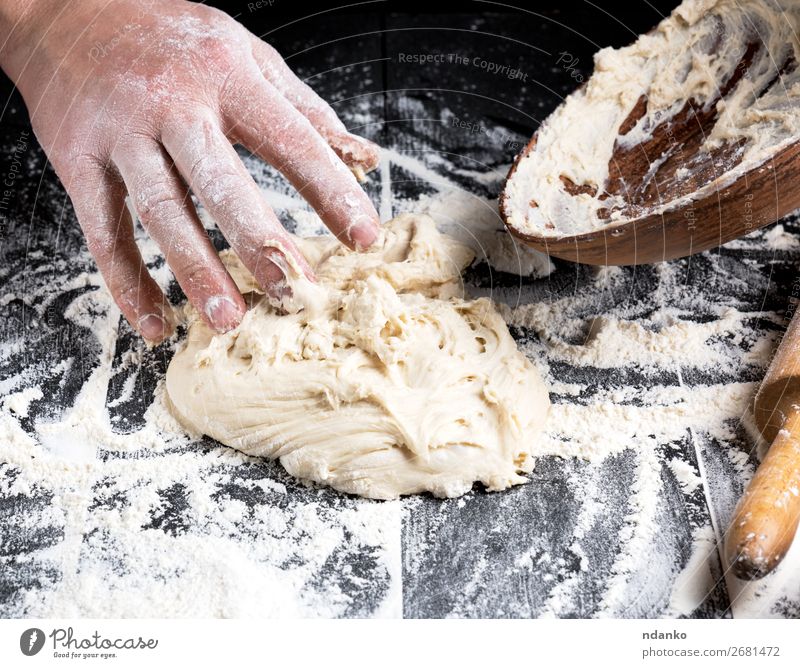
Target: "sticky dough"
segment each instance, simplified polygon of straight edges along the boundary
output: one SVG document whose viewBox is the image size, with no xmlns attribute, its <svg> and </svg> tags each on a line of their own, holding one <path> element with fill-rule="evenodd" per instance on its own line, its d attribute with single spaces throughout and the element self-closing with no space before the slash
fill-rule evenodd
<svg viewBox="0 0 800 668">
<path fill-rule="evenodd" d="M 716 108 L 718 119 L 700 147 L 701 154 L 727 143 L 736 143 L 738 164 L 696 193 L 698 197 L 738 178 L 745 171 L 759 165 L 800 136 L 800 67 L 800 2 L 796 0 L 685 0 L 671 15 L 632 44 L 620 49 L 605 48 L 595 55 L 593 76 L 541 124 L 534 149 L 521 159 L 505 190 L 507 221 L 516 229 L 531 235 L 556 236 L 583 233 L 619 222 L 626 203 L 625 196 L 603 193 L 615 148 L 631 149 L 649 138 L 656 127 L 673 118 L 691 99 L 702 109 Z M 720 88 L 732 75 L 752 43 L 758 47 L 746 73 L 723 100 L 719 98 Z M 620 136 L 617 132 L 643 95 L 647 101 L 647 111 L 627 134 Z M 575 184 L 591 187 L 596 193 L 570 194 L 561 179 L 562 174 Z M 651 209 L 652 213 L 681 205 L 681 198 Z M 600 210 L 611 210 L 609 219 L 597 215 Z M 651 156 L 655 168 L 662 156 Z"/>
<path fill-rule="evenodd" d="M 319 279 L 316 286 L 301 278 L 291 279 L 294 295 L 289 314 L 258 291 L 252 277 L 233 254 L 222 255 L 241 292 L 255 301 L 239 328 L 229 333 L 215 336 L 194 314 L 185 346 L 171 361 L 166 378 L 169 399 L 178 418 L 189 428 L 253 456 L 277 458 L 290 474 L 362 496 L 385 499 L 427 491 L 444 498 L 464 494 L 477 480 L 494 492 L 525 481 L 521 474 L 533 470 L 535 441 L 550 408 L 547 391 L 534 367 L 518 349 L 499 313 L 489 299 L 463 300 L 460 273 L 474 258 L 471 250 L 439 232 L 428 216 L 403 215 L 386 224 L 382 238 L 370 252 L 353 254 L 329 236 L 297 240 Z"/>
</svg>

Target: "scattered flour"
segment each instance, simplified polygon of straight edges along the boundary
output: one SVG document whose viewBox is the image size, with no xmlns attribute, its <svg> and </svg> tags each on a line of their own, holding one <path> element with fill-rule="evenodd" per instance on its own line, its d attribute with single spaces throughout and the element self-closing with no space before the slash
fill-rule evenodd
<svg viewBox="0 0 800 668">
<path fill-rule="evenodd" d="M 28 412 L 31 402 L 42 399 L 44 395 L 40 387 L 33 386 L 7 396 L 3 402 L 4 408 L 10 411 L 20 418 L 28 416 Z"/>
<path fill-rule="evenodd" d="M 713 528 L 709 525 L 704 525 L 696 530 L 693 542 L 691 556 L 673 585 L 667 616 L 684 616 L 689 615 L 703 603 L 713 589 L 715 582 L 710 567 L 711 560 L 715 558 L 717 549 L 716 539 Z"/>
<path fill-rule="evenodd" d="M 601 368 L 617 368 L 621 366 L 651 367 L 655 365 L 668 366 L 675 363 L 678 350 L 682 363 L 706 367 L 731 363 L 730 355 L 725 350 L 714 345 L 713 338 L 737 330 L 743 315 L 734 309 L 726 309 L 718 319 L 703 323 L 681 320 L 665 308 L 653 314 L 649 321 L 626 321 L 613 316 L 599 315 L 593 319 L 584 339 L 579 344 L 569 344 L 552 337 L 554 323 L 559 322 L 565 306 L 560 302 L 538 302 L 524 305 L 508 310 L 506 319 L 509 324 L 535 329 L 540 336 L 551 339 L 548 354 L 557 358 Z"/>
<path fill-rule="evenodd" d="M 101 348 L 100 359 L 71 408 L 55 420 L 36 419 L 33 435 L 20 425 L 33 402 L 45 397 L 37 379 L 21 376 L 2 380 L 4 398 L 0 415 L 0 494 L 33 496 L 47 489 L 53 497 L 35 516 L 17 519 L 63 534 L 63 539 L 39 551 L 35 558 L 61 575 L 49 588 L 27 590 L 6 614 L 34 616 L 330 616 L 345 615 L 398 616 L 402 614 L 401 522 L 404 502 L 378 503 L 344 498 L 333 510 L 319 501 L 320 489 L 288 490 L 281 478 L 243 481 L 231 471 L 262 464 L 224 447 L 199 446 L 171 418 L 161 382 L 141 430 L 126 435 L 113 430 L 108 412 L 137 394 L 137 375 L 128 376 L 120 394 L 107 405 L 106 395 L 118 333 L 119 313 L 103 289 L 82 292 L 66 309 L 65 318 L 95 332 Z M 578 456 L 598 463 L 632 448 L 636 457 L 631 503 L 621 533 L 622 542 L 599 606 L 602 615 L 621 615 L 630 609 L 630 577 L 651 551 L 659 529 L 657 513 L 664 447 L 695 431 L 722 442 L 731 441 L 757 386 L 753 381 L 687 386 L 682 382 L 656 382 L 644 387 L 620 381 L 586 391 L 587 383 L 562 376 L 557 367 L 650 370 L 656 376 L 680 375 L 681 366 L 734 372 L 742 363 L 764 366 L 776 339 L 769 334 L 742 338 L 745 314 L 724 306 L 702 305 L 715 317 L 694 321 L 665 306 L 645 316 L 622 309 L 605 310 L 579 291 L 561 298 L 522 298 L 521 288 L 515 295 L 495 294 L 509 325 L 531 331 L 532 337 L 520 343 L 558 397 L 541 450 L 562 456 Z M 476 196 L 441 174 L 442 157 L 418 159 L 387 150 L 378 176 L 382 212 L 418 211 L 435 217 L 444 230 L 469 243 L 494 269 L 546 280 L 554 268 L 547 258 L 518 244 L 502 229 L 494 200 Z M 516 568 L 527 571 L 551 559 L 557 581 L 544 604 L 543 616 L 569 614 L 581 590 L 581 575 L 591 574 L 594 566 L 582 543 L 603 509 L 601 481 L 591 474 L 582 489 L 584 500 L 569 548 L 580 566 L 575 573 L 535 545 L 517 559 Z M 704 524 L 695 530 L 693 549 L 680 573 L 658 573 L 669 599 L 663 615 L 690 614 L 708 592 L 709 563 L 715 546 L 713 528 Z M 319 573 L 347 549 L 372 554 L 388 583 L 373 607 L 359 607 L 346 583 L 359 580 L 356 573 L 318 583 Z M 275 175 L 254 159 L 244 159 L 269 201 L 299 235 L 326 233 L 320 219 Z M 773 580 L 737 591 L 733 614 L 766 615 L 791 576 L 787 564 Z M 393 163 L 430 185 L 434 191 L 415 199 L 395 200 L 388 171 Z M 702 480 L 677 452 L 665 460 L 685 496 L 702 487 Z M 41 286 L 42 305 L 68 290 L 103 285 L 97 273 L 85 273 L 63 284 Z M 162 286 L 171 281 L 167 266 L 155 264 L 159 249 L 139 231 L 140 248 Z M 151 526 L 167 510 L 169 494 L 185 498 L 184 524 Z M 626 277 L 624 269 L 593 269 L 594 283 L 610 290 Z M 753 472 L 748 455 L 732 446 L 725 455 L 742 478 Z M 503 172 L 476 171 L 475 184 L 499 183 Z M 668 264 L 658 269 L 665 293 L 677 288 Z M 142 363 L 140 353 L 130 352 L 121 362 L 132 370 Z M 774 227 L 767 240 L 774 248 L 789 242 Z M 288 494 L 303 496 L 288 504 L 281 501 Z M 261 502 L 244 504 L 241 495 Z"/>
<path fill-rule="evenodd" d="M 786 231 L 783 225 L 779 223 L 768 229 L 764 234 L 763 238 L 767 243 L 770 249 L 781 251 L 797 250 L 800 246 L 800 241 L 795 234 Z"/>
<path fill-rule="evenodd" d="M 655 492 L 660 486 L 660 463 L 654 449 L 647 447 L 655 444 L 655 439 L 649 439 L 650 442 L 640 443 L 640 447 L 636 450 L 636 475 L 630 503 L 631 510 L 620 533 L 623 548 L 612 569 L 612 575 L 606 589 L 600 615 L 613 617 L 624 616 L 626 605 L 630 605 L 628 598 L 628 582 L 632 571 L 641 559 L 641 555 L 648 552 L 660 527 L 656 521 L 656 513 L 659 496 Z"/>
<path fill-rule="evenodd" d="M 702 483 L 702 479 L 696 474 L 694 469 L 689 463 L 684 460 L 675 458 L 669 461 L 669 465 L 684 493 L 690 494 L 696 490 Z"/>
</svg>

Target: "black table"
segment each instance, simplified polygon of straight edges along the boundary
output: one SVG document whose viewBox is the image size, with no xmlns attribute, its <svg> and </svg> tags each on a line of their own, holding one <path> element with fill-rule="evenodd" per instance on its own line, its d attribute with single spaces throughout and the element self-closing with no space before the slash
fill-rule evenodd
<svg viewBox="0 0 800 668">
<path fill-rule="evenodd" d="M 674 408 L 720 396 L 716 410 L 728 432 L 677 421 L 680 436 L 663 440 L 642 427 L 627 447 L 599 462 L 553 457 L 540 459 L 529 484 L 495 495 L 477 488 L 462 499 L 440 500 L 425 496 L 387 503 L 366 501 L 299 484 L 274 463 L 250 459 L 217 444 L 179 435 L 151 405 L 163 400 L 162 378 L 175 343 L 148 351 L 125 323 L 104 292 L 66 196 L 31 133 L 22 101 L 4 80 L 0 170 L 6 183 L 2 212 L 0 396 L 4 396 L 0 453 L 0 614 L 48 616 L 292 615 L 440 617 L 630 616 L 799 616 L 800 584 L 787 568 L 770 580 L 742 589 L 723 571 L 716 547 L 756 460 L 737 405 L 726 403 L 731 386 L 751 393 L 758 384 L 790 298 L 800 250 L 791 240 L 799 225 L 792 216 L 782 226 L 690 259 L 605 273 L 559 261 L 548 278 L 522 278 L 477 264 L 466 273 L 470 290 L 510 304 L 540 302 L 567 309 L 569 322 L 590 326 L 600 315 L 651 328 L 667 312 L 672 323 L 722 323 L 714 340 L 730 363 L 711 372 L 688 355 L 647 367 L 625 363 L 611 367 L 565 359 L 554 348 L 578 343 L 556 326 L 546 333 L 519 323 L 511 331 L 546 376 L 555 406 L 589 407 L 621 393 L 620 410 L 647 410 L 666 400 Z M 229 12 L 279 49 L 293 68 L 331 102 L 349 127 L 395 151 L 366 187 L 385 214 L 443 190 L 439 179 L 482 198 L 496 197 L 502 172 L 538 124 L 591 70 L 591 54 L 602 46 L 626 44 L 672 8 L 669 2 L 603 9 L 588 2 L 544 3 L 526 11 L 491 2 L 462 3 L 459 14 L 415 3 L 369 3 L 337 11 L 279 1 L 238 4 Z M 156 252 L 145 255 L 177 304 L 183 297 Z M 261 183 L 279 183 L 264 166 L 245 158 Z M 417 63 L 411 54 L 441 54 L 440 62 Z M 277 206 L 288 227 L 297 227 L 297 215 Z M 285 203 L 291 190 L 279 185 L 276 203 Z"/>
</svg>

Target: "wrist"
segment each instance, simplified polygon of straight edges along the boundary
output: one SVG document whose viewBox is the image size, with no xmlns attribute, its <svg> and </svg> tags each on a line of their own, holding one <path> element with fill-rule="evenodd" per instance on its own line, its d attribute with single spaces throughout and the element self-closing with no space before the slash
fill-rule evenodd
<svg viewBox="0 0 800 668">
<path fill-rule="evenodd" d="M 79 11 L 84 11 L 88 5 L 98 5 L 96 0 L 0 0 L 0 66 L 15 83 L 19 84 L 18 78 L 24 69 L 29 66 L 32 55 L 36 53 L 47 52 L 50 44 L 64 29 L 64 23 L 70 23 Z"/>
<path fill-rule="evenodd" d="M 18 49 L 20 44 L 24 43 L 30 35 L 36 15 L 43 5 L 49 4 L 47 0 L 4 0 L 0 5 L 0 64 L 11 58 L 13 53 Z"/>
<path fill-rule="evenodd" d="M 37 3 L 24 0 L 6 0 L 0 4 L 0 46 L 4 45 L 13 31 L 27 20 L 26 18 L 33 10 Z"/>
</svg>

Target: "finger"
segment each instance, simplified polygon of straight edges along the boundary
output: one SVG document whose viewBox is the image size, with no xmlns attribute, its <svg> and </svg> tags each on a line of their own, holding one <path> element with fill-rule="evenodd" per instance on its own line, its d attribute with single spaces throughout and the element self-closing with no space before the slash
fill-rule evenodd
<svg viewBox="0 0 800 668">
<path fill-rule="evenodd" d="M 125 188 L 118 178 L 109 174 L 102 167 L 78 168 L 67 185 L 76 214 L 86 237 L 88 248 L 94 257 L 109 290 L 124 316 L 143 337 L 153 343 L 158 343 L 173 332 L 173 314 L 164 294 L 150 275 L 134 240 L 132 220 L 125 204 Z"/>
<path fill-rule="evenodd" d="M 234 250 L 262 288 L 274 295 L 280 295 L 285 286 L 285 268 L 289 267 L 313 280 L 313 273 L 304 258 L 265 201 L 259 189 L 211 114 L 195 112 L 184 118 L 177 117 L 167 122 L 162 131 L 162 141 L 179 171 L 203 205 L 209 212 Z"/>
<path fill-rule="evenodd" d="M 244 75 L 239 95 L 222 101 L 222 111 L 232 137 L 283 173 L 302 196 L 309 202 L 332 232 L 344 243 L 353 248 L 361 249 L 369 247 L 377 239 L 379 218 L 371 202 L 356 180 L 307 119 L 301 114 L 264 78 L 255 72 L 252 76 Z"/>
<path fill-rule="evenodd" d="M 118 143 L 111 155 L 123 178 L 135 210 L 144 227 L 159 246 L 176 278 L 188 298 L 211 328 L 218 332 L 225 332 L 238 326 L 246 311 L 246 305 L 234 282 L 220 260 L 203 227 L 190 200 L 187 189 L 160 145 L 155 141 L 139 139 L 133 141 L 125 139 Z"/>
<path fill-rule="evenodd" d="M 379 162 L 379 147 L 372 142 L 349 132 L 333 110 L 314 90 L 295 75 L 275 49 L 253 35 L 251 41 L 253 54 L 263 75 L 295 108 L 307 118 L 318 132 L 331 146 L 336 153 L 354 173 L 359 181 L 364 180 L 365 174 L 375 169 Z"/>
</svg>

